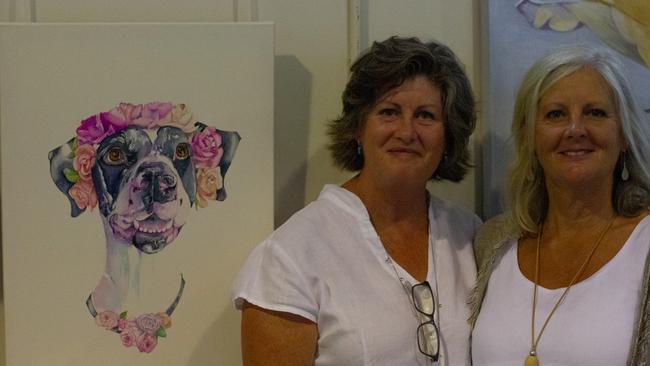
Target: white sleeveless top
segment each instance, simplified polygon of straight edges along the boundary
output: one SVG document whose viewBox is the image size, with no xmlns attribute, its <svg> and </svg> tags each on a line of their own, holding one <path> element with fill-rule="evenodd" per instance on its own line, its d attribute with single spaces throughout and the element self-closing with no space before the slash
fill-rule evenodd
<svg viewBox="0 0 650 366">
<path fill-rule="evenodd" d="M 598 271 L 585 280 L 573 285 L 565 299 L 551 318 L 537 347 L 538 361 L 542 366 L 579 365 L 626 365 L 637 315 L 646 257 L 650 248 L 650 215 L 639 223 L 618 253 Z M 530 350 L 531 342 L 531 321 L 533 282 L 524 277 L 518 265 L 516 241 L 496 263 L 488 285 L 488 289 L 472 335 L 472 358 L 474 366 L 521 366 Z M 565 288 L 551 290 L 538 286 L 535 326 L 536 338 L 552 308 L 560 297 Z"/>
</svg>

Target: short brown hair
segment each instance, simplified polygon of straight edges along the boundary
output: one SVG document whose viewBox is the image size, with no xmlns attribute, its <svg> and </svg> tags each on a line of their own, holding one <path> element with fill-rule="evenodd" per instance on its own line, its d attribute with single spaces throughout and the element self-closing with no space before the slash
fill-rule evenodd
<svg viewBox="0 0 650 366">
<path fill-rule="evenodd" d="M 335 164 L 344 170 L 357 171 L 362 169 L 364 162 L 363 156 L 357 153 L 357 137 L 362 129 L 369 111 L 386 92 L 400 85 L 405 81 L 421 75 L 426 77 L 440 89 L 443 107 L 443 115 L 445 127 L 445 156 L 430 179 L 460 181 L 471 166 L 468 142 L 476 123 L 475 103 L 470 84 L 462 65 L 451 50 L 445 45 L 435 42 L 422 43 L 418 38 L 402 38 L 393 36 L 382 42 L 376 42 L 358 58 L 352 66 L 350 78 L 342 95 L 343 108 L 342 115 L 328 124 L 329 146 Z"/>
</svg>

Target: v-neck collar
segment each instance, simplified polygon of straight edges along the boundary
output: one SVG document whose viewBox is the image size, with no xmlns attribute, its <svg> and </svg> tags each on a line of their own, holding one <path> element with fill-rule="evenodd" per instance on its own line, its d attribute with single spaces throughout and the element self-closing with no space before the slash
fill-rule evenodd
<svg viewBox="0 0 650 366">
<path fill-rule="evenodd" d="M 319 197 L 331 201 L 357 220 L 366 243 L 368 243 L 373 253 L 382 266 L 391 273 L 393 277 L 397 276 L 403 278 L 413 284 L 421 282 L 414 278 L 411 274 L 399 265 L 387 252 L 379 236 L 371 222 L 369 214 L 366 207 L 358 196 L 352 192 L 340 186 L 330 184 L 325 186 Z M 434 207 L 435 196 L 430 196 L 428 208 L 428 219 L 429 227 L 427 259 L 427 271 L 426 280 L 433 284 L 435 281 L 435 255 L 434 251 L 435 243 L 435 233 L 439 231 L 437 226 L 436 213 Z"/>
</svg>

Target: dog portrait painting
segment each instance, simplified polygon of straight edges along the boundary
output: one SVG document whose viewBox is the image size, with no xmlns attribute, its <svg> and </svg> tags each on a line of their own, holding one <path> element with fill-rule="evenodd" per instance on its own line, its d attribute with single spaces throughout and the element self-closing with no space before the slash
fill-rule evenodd
<svg viewBox="0 0 650 366">
<path fill-rule="evenodd" d="M 64 366 L 74 365 L 201 366 L 241 364 L 240 313 L 231 302 L 232 283 L 251 250 L 274 229 L 277 145 L 274 92 L 275 64 L 273 23 L 66 23 L 0 23 L 0 193 L 2 236 L 0 254 L 0 339 L 0 364 Z M 283 130 L 286 136 L 294 136 L 293 125 L 304 125 L 296 116 Z"/>
<path fill-rule="evenodd" d="M 179 274 L 174 295 L 167 300 L 156 298 L 159 308 L 133 314 L 124 304 L 134 304 L 147 290 L 144 286 L 171 286 L 158 280 L 146 284 L 140 281 L 140 265 L 143 258 L 153 258 L 178 242 L 191 210 L 206 208 L 210 201 L 222 201 L 226 199 L 224 180 L 235 154 L 240 138 L 238 132 L 221 130 L 198 121 L 186 104 L 166 102 L 135 104 L 123 102 L 109 110 L 95 114 L 81 120 L 72 138 L 49 152 L 50 173 L 54 184 L 68 199 L 72 218 L 88 212 L 99 215 L 105 237 L 106 259 L 103 273 L 85 301 L 86 309 L 97 326 L 117 334 L 125 347 L 133 347 L 144 353 L 153 352 L 160 339 L 166 337 L 172 322 L 172 315 L 181 302 L 186 281 L 182 274 L 183 267 L 165 269 Z"/>
</svg>

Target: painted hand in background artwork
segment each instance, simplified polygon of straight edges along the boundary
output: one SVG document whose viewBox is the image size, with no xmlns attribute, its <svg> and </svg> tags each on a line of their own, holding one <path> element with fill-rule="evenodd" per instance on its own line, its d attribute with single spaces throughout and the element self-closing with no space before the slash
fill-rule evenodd
<svg viewBox="0 0 650 366">
<path fill-rule="evenodd" d="M 650 1 L 646 0 L 519 0 L 516 5 L 518 10 L 524 15 L 535 28 L 565 32 L 574 30 L 584 24 L 604 43 L 646 67 L 650 66 Z"/>
<path fill-rule="evenodd" d="M 175 240 L 186 222 L 190 206 L 205 208 L 210 200 L 223 201 L 226 197 L 224 179 L 232 161 L 240 139 L 238 132 L 220 130 L 197 121 L 186 105 L 166 102 L 154 102 L 145 104 L 121 103 L 109 111 L 98 113 L 82 120 L 73 138 L 49 153 L 51 177 L 58 188 L 70 201 L 72 218 L 98 206 L 104 228 L 107 258 L 103 275 L 86 301 L 87 308 L 98 326 L 119 334 L 123 345 L 127 347 L 135 346 L 140 352 L 149 353 L 155 348 L 159 337 L 166 337 L 166 330 L 171 324 L 171 317 L 181 298 L 185 284 L 183 276 L 176 296 L 170 305 L 155 312 L 129 317 L 123 305 L 131 292 L 139 293 L 139 261 L 129 262 L 129 251 L 134 250 L 144 254 L 158 253 Z"/>
</svg>

